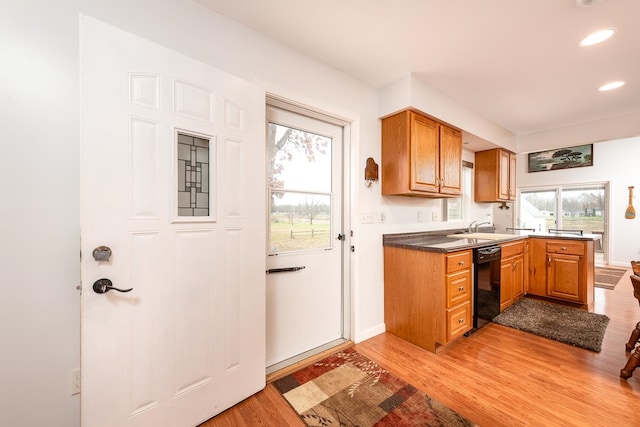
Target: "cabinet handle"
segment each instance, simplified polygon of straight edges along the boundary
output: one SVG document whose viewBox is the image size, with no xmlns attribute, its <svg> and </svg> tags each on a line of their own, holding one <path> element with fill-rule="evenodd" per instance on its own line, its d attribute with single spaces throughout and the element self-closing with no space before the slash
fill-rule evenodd
<svg viewBox="0 0 640 427">
<path fill-rule="evenodd" d="M 460 266 L 464 266 L 464 261 L 461 261 L 457 264 Z"/>
<path fill-rule="evenodd" d="M 464 286 L 461 286 L 457 289 L 461 292 L 464 291 Z"/>
<path fill-rule="evenodd" d="M 460 324 L 464 323 L 464 319 L 462 318 L 461 317 L 458 321 L 459 325 Z"/>
<path fill-rule="evenodd" d="M 515 271 L 516 267 L 516 263 L 514 262 L 512 265 L 512 271 Z"/>
<path fill-rule="evenodd" d="M 548 261 L 548 266 L 551 266 L 551 259 L 549 256 Z"/>
<path fill-rule="evenodd" d="M 566 246 L 562 246 L 561 249 L 563 250 L 567 250 L 567 247 Z"/>
</svg>

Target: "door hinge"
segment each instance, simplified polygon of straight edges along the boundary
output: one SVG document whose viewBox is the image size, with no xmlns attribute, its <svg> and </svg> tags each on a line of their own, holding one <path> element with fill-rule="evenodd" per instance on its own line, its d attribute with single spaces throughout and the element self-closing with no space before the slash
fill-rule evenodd
<svg viewBox="0 0 640 427">
<path fill-rule="evenodd" d="M 355 246 L 352 245 L 351 248 L 351 252 L 355 252 Z"/>
</svg>

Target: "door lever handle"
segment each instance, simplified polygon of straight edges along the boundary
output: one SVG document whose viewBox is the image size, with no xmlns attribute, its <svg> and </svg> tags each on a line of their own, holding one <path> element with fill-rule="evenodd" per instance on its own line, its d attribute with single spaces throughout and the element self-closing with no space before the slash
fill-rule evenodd
<svg viewBox="0 0 640 427">
<path fill-rule="evenodd" d="M 112 286 L 112 281 L 108 279 L 104 278 L 98 280 L 93 284 L 93 288 L 94 292 L 101 294 L 107 293 L 111 290 L 113 290 L 124 293 L 129 292 L 133 290 L 133 288 L 125 289 L 120 289 Z"/>
<path fill-rule="evenodd" d="M 266 270 L 266 273 L 269 274 L 287 272 L 295 272 L 300 270 L 305 269 L 305 266 L 297 266 L 297 267 L 277 268 L 270 269 Z"/>
</svg>

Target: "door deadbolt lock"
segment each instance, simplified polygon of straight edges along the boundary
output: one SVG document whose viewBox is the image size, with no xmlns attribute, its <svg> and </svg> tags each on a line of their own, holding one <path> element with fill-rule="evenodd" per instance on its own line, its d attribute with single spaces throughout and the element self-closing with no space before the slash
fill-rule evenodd
<svg viewBox="0 0 640 427">
<path fill-rule="evenodd" d="M 106 246 L 98 246 L 100 247 L 96 247 L 93 251 L 93 256 L 95 261 L 106 261 L 108 262 L 112 254 L 112 252 L 110 248 Z"/>
</svg>

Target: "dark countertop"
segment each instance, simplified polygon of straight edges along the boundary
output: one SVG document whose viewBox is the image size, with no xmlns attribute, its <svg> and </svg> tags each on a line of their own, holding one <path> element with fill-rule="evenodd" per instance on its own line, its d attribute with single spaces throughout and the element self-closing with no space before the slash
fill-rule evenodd
<svg viewBox="0 0 640 427">
<path fill-rule="evenodd" d="M 422 232 L 387 234 L 383 235 L 383 246 L 396 247 L 400 248 L 444 253 L 468 249 L 490 246 L 507 242 L 521 240 L 527 238 L 561 239 L 582 241 L 595 240 L 601 239 L 599 235 L 591 234 L 583 234 L 583 235 L 567 233 L 563 234 L 524 231 L 502 232 L 496 234 L 506 237 L 498 239 L 475 239 L 452 237 L 447 237 L 448 235 L 464 233 L 465 230 L 455 229 L 453 230 L 445 230 Z M 492 232 L 493 230 L 486 231 L 481 228 L 480 233 Z"/>
</svg>

